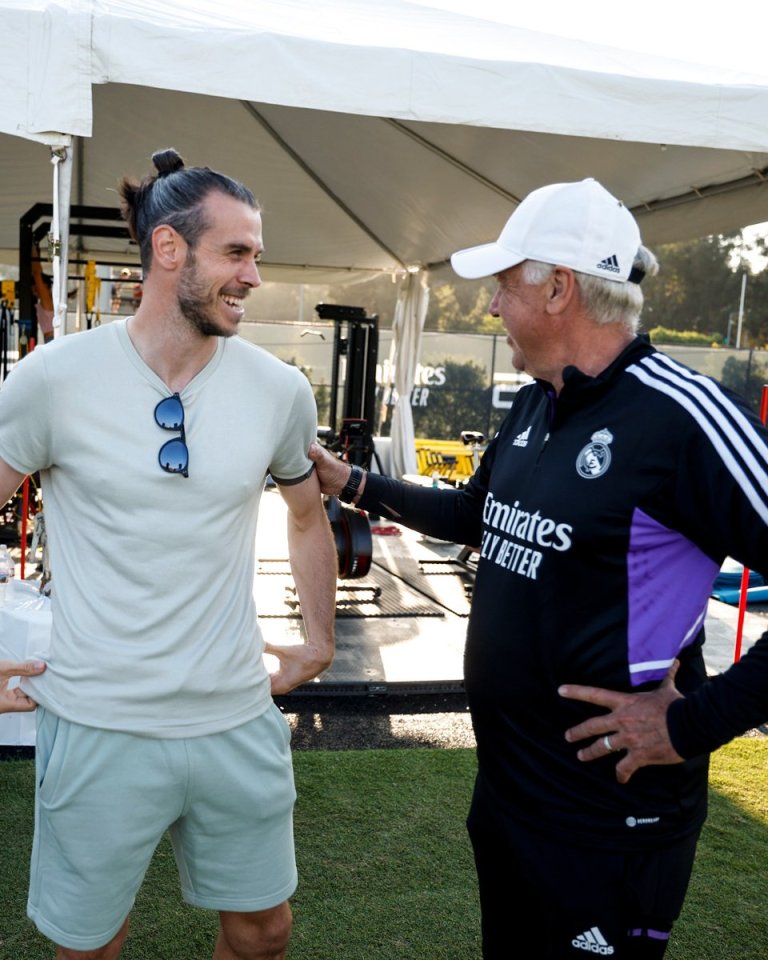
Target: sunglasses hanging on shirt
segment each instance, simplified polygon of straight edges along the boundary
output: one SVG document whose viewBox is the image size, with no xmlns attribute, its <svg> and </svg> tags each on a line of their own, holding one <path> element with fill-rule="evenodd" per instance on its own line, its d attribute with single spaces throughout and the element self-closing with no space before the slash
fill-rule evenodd
<svg viewBox="0 0 768 960">
<path fill-rule="evenodd" d="M 179 394 L 175 393 L 171 396 L 163 399 L 155 407 L 154 416 L 157 425 L 166 430 L 179 431 L 181 436 L 169 440 L 159 449 L 158 460 L 162 469 L 169 473 L 182 475 L 188 478 L 189 454 L 186 442 L 184 424 L 184 409 Z"/>
</svg>

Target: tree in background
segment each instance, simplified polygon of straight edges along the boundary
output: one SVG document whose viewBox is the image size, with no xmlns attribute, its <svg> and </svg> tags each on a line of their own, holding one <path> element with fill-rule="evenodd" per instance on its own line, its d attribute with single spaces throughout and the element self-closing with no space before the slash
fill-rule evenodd
<svg viewBox="0 0 768 960">
<path fill-rule="evenodd" d="M 764 237 L 749 243 L 739 234 L 726 236 L 719 235 L 688 242 L 662 245 L 655 249 L 660 265 L 659 275 L 644 281 L 645 306 L 643 313 L 643 329 L 663 328 L 680 331 L 693 331 L 717 341 L 717 334 L 723 342 L 735 343 L 736 325 L 739 310 L 743 273 L 748 275 L 741 346 L 764 344 L 768 333 L 768 279 L 765 268 L 754 273 L 752 265 L 755 256 L 765 256 L 768 251 Z"/>
<path fill-rule="evenodd" d="M 427 406 L 412 406 L 414 430 L 417 437 L 458 440 L 462 430 L 473 430 L 486 433 L 491 400 L 491 392 L 485 367 L 473 360 L 463 362 L 447 359 L 433 365 L 445 368 L 445 383 L 440 386 L 430 387 Z"/>
<path fill-rule="evenodd" d="M 718 235 L 692 241 L 662 245 L 654 249 L 660 261 L 660 274 L 644 281 L 645 307 L 643 313 L 643 330 L 648 331 L 657 328 L 660 338 L 656 342 L 724 343 L 730 334 L 730 345 L 735 343 L 743 273 L 747 275 L 747 281 L 741 345 L 762 346 L 768 344 L 768 269 L 754 265 L 768 258 L 768 240 L 763 236 L 747 242 L 742 232 L 730 235 Z M 447 282 L 435 284 L 432 289 L 425 329 L 447 332 L 504 333 L 500 319 L 489 316 L 488 309 L 495 290 L 493 278 L 476 281 L 466 281 L 451 277 Z M 692 339 L 677 340 L 669 335 L 669 331 L 689 331 Z"/>
<path fill-rule="evenodd" d="M 761 348 L 768 348 L 768 266 L 761 270 L 748 276 L 745 303 L 746 324 L 750 343 Z M 768 240 L 760 237 L 759 246 L 763 257 L 768 258 Z"/>
<path fill-rule="evenodd" d="M 702 240 L 661 246 L 655 251 L 660 263 L 659 275 L 644 281 L 645 306 L 643 313 L 643 326 L 646 330 L 657 326 L 675 330 L 690 330 L 705 334 L 720 333 L 724 339 L 727 332 L 729 310 L 738 308 L 740 285 L 740 278 L 729 265 L 738 238 L 713 236 Z"/>
<path fill-rule="evenodd" d="M 725 342 L 730 330 L 730 344 L 734 346 L 743 274 L 747 279 L 741 346 L 768 346 L 768 269 L 755 266 L 756 258 L 768 259 L 768 239 L 759 236 L 749 242 L 741 232 L 654 247 L 660 262 L 660 275 L 644 280 L 645 307 L 643 317 L 643 330 L 662 329 L 700 333 L 706 342 Z M 340 285 L 265 283 L 257 295 L 246 302 L 249 320 L 316 323 L 315 307 L 320 302 L 362 306 L 369 315 L 378 315 L 381 329 L 389 329 L 394 313 L 398 287 L 390 274 L 375 274 L 369 281 Z M 502 323 L 487 312 L 496 287 L 493 278 L 469 281 L 456 277 L 448 268 L 434 272 L 425 329 L 438 332 L 503 333 Z M 265 280 L 269 280 L 269 269 L 264 267 Z"/>
<path fill-rule="evenodd" d="M 437 285 L 431 289 L 430 300 L 424 329 L 442 332 L 503 333 L 503 327 L 499 318 L 492 317 L 488 311 L 495 289 L 495 283 L 486 279 L 482 281 L 459 281 Z"/>
</svg>

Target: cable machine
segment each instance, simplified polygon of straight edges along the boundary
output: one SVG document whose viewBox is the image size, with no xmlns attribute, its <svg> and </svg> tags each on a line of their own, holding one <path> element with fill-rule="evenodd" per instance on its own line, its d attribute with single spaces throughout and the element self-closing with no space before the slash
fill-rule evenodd
<svg viewBox="0 0 768 960">
<path fill-rule="evenodd" d="M 315 309 L 321 319 L 333 321 L 335 325 L 330 408 L 330 432 L 327 447 L 348 462 L 369 468 L 374 452 L 372 428 L 375 412 L 376 368 L 378 353 L 378 315 L 368 316 L 362 307 L 319 303 Z M 338 421 L 339 396 L 342 364 L 344 368 L 341 425 Z"/>
<path fill-rule="evenodd" d="M 34 204 L 20 219 L 19 238 L 18 320 L 20 340 L 33 345 L 40 341 L 35 306 L 37 292 L 35 276 L 40 264 L 39 250 L 41 240 L 50 234 L 53 205 L 49 203 Z M 70 236 L 83 236 L 116 239 L 132 244 L 127 227 L 118 208 L 83 205 L 73 205 L 70 209 Z M 87 268 L 91 261 L 81 260 L 70 260 L 71 264 L 86 266 L 86 284 L 88 280 Z M 102 265 L 125 266 L 124 261 L 112 262 L 101 260 Z M 88 327 L 91 321 L 87 317 Z"/>
<path fill-rule="evenodd" d="M 373 428 L 375 408 L 376 368 L 378 349 L 378 316 L 368 316 L 362 307 L 319 303 L 315 309 L 320 319 L 333 321 L 335 326 L 329 428 L 319 436 L 327 449 L 346 462 L 369 468 L 374 455 Z M 352 579 L 366 576 L 370 569 L 372 554 L 372 538 L 368 519 L 361 511 L 345 506 L 335 497 L 327 497 L 325 504 L 336 542 L 340 579 Z M 339 426 L 339 395 L 344 365 L 341 422 Z"/>
</svg>

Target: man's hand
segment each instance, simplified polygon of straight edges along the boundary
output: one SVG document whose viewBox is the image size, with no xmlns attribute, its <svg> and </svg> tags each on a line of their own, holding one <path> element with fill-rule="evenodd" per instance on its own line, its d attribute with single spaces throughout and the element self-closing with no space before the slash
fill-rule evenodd
<svg viewBox="0 0 768 960">
<path fill-rule="evenodd" d="M 669 704 L 682 696 L 673 683 L 680 662 L 676 661 L 657 690 L 645 693 L 623 693 L 589 686 L 563 685 L 557 690 L 561 696 L 608 708 L 611 712 L 593 717 L 565 732 L 568 742 L 576 742 L 589 737 L 598 737 L 591 745 L 579 750 L 577 755 L 580 761 L 591 761 L 617 751 L 627 751 L 616 767 L 617 781 L 627 783 L 635 771 L 644 766 L 676 764 L 683 761 L 672 745 L 669 737 L 666 716 Z"/>
<path fill-rule="evenodd" d="M 320 653 L 307 643 L 291 645 L 274 645 L 266 642 L 264 652 L 278 658 L 278 669 L 270 674 L 272 695 L 276 696 L 288 693 L 296 687 L 313 679 L 330 666 L 333 659 L 333 652 Z"/>
<path fill-rule="evenodd" d="M 17 677 L 34 676 L 42 673 L 46 668 L 46 664 L 41 661 L 29 661 L 21 663 L 15 663 L 10 661 L 0 660 L 0 713 L 33 711 L 37 707 L 37 703 L 30 698 L 18 687 L 9 688 L 10 678 Z"/>
<path fill-rule="evenodd" d="M 351 464 L 340 460 L 332 455 L 318 443 L 311 443 L 308 453 L 309 458 L 314 462 L 322 494 L 338 496 L 348 481 L 351 473 Z M 365 473 L 359 489 L 360 494 L 365 487 Z"/>
</svg>

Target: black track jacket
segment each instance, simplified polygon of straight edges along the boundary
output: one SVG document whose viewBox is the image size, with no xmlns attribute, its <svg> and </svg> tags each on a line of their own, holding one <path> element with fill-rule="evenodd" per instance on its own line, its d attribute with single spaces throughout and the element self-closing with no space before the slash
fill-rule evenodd
<svg viewBox="0 0 768 960">
<path fill-rule="evenodd" d="M 480 555 L 469 617 L 464 678 L 478 746 L 477 800 L 492 804 L 495 811 L 582 843 L 632 850 L 686 835 L 700 826 L 706 815 L 707 752 L 768 718 L 768 633 L 726 674 L 707 682 L 702 654 L 703 624 L 713 582 L 726 556 L 768 575 L 768 436 L 754 415 L 713 381 L 672 360 L 638 336 L 602 374 L 592 378 L 569 366 L 560 395 L 539 380 L 520 389 L 508 416 L 484 454 L 476 474 L 463 490 L 434 491 L 370 473 L 360 506 L 439 538 L 478 547 Z M 640 769 L 625 786 L 615 781 L 616 756 L 581 764 L 563 732 L 599 709 L 558 697 L 557 687 L 564 682 L 627 690 L 652 689 L 677 657 L 681 662 L 676 685 L 687 696 L 669 710 L 670 735 L 685 764 Z"/>
</svg>

